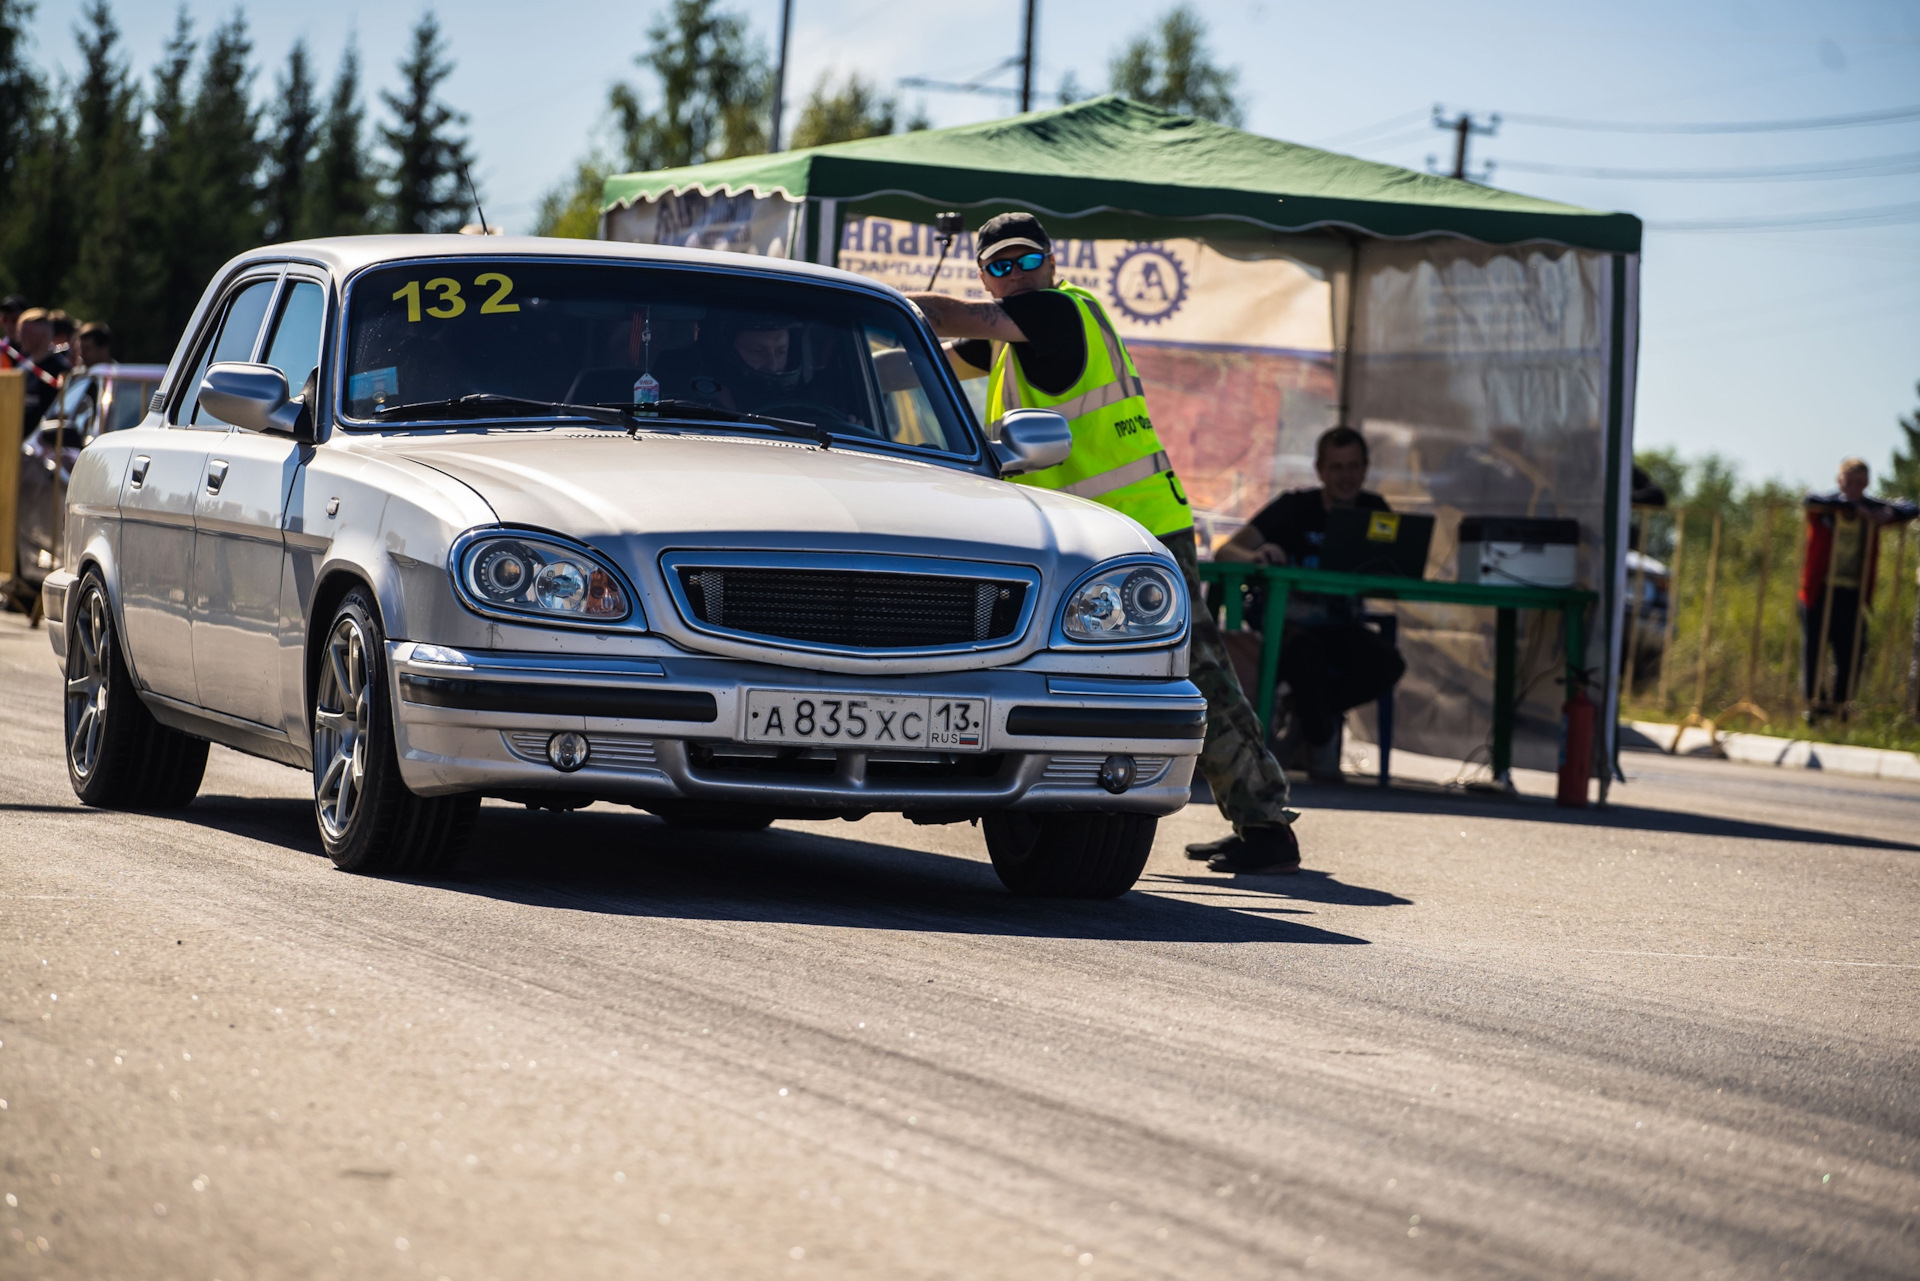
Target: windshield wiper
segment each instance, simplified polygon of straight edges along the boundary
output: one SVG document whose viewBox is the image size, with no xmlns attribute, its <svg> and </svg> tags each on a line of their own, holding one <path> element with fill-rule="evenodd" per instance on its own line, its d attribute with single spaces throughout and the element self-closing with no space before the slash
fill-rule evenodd
<svg viewBox="0 0 1920 1281">
<path fill-rule="evenodd" d="M 641 422 L 656 413 L 668 416 L 768 426 L 783 433 L 812 440 L 824 449 L 831 447 L 833 433 L 812 423 L 757 414 L 699 402 L 676 399 L 663 399 L 652 405 L 635 407 L 630 417 Z"/>
<path fill-rule="evenodd" d="M 563 402 L 547 402 L 495 393 L 473 393 L 439 400 L 377 406 L 375 410 L 377 416 L 386 417 L 407 414 L 430 417 L 499 415 L 502 410 L 516 410 L 582 417 L 605 424 L 633 430 L 639 425 L 632 415 L 612 406 Z"/>
<path fill-rule="evenodd" d="M 648 407 L 644 415 L 617 403 L 548 402 L 496 393 L 472 393 L 438 400 L 376 407 L 375 415 L 481 416 L 513 410 L 576 416 L 627 429 L 630 434 L 652 427 L 656 411 L 667 416 L 767 426 L 783 433 L 808 439 L 827 449 L 832 444 L 832 433 L 816 425 L 798 420 L 778 418 L 691 401 L 667 399 Z"/>
</svg>

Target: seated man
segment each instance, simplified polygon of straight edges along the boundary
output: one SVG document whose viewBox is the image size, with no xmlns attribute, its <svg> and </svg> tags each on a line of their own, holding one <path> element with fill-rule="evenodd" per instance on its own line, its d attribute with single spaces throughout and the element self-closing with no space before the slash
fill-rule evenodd
<svg viewBox="0 0 1920 1281">
<path fill-rule="evenodd" d="M 1301 746 L 1321 747 L 1333 740 L 1346 710 L 1376 700 L 1402 677 L 1406 665 L 1393 644 L 1356 619 L 1356 600 L 1346 597 L 1321 597 L 1297 591 L 1291 595 L 1278 675 L 1292 690 L 1292 717 L 1277 755 L 1283 761 Z M 1328 510 L 1339 506 L 1378 511 L 1391 510 L 1384 498 L 1363 488 L 1369 457 L 1366 439 L 1353 428 L 1337 426 L 1323 433 L 1316 444 L 1315 467 L 1322 486 L 1282 493 L 1215 553 L 1218 560 L 1317 567 L 1326 532 Z"/>
</svg>

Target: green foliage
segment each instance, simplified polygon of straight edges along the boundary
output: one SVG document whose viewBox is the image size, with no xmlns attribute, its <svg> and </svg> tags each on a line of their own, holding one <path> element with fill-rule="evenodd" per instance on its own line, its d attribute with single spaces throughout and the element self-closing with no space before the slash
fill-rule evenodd
<svg viewBox="0 0 1920 1281">
<path fill-rule="evenodd" d="M 828 76 L 823 75 L 808 97 L 792 135 L 791 145 L 797 149 L 890 134 L 895 131 L 898 105 L 894 98 L 882 96 L 877 87 L 857 74 L 851 74 L 840 88 L 834 89 Z"/>
<path fill-rule="evenodd" d="M 1904 446 L 1895 448 L 1892 455 L 1891 466 L 1882 483 L 1883 493 L 1920 502 L 1920 407 L 1910 415 L 1901 416 L 1898 421 L 1904 440 Z M 1916 384 L 1916 395 L 1920 397 L 1920 384 Z"/>
<path fill-rule="evenodd" d="M 350 42 L 344 51 L 319 129 L 317 150 L 312 163 L 313 180 L 308 186 L 302 235 L 321 236 L 360 234 L 375 230 L 375 210 L 379 200 L 371 162 L 366 152 L 364 117 L 360 96 L 358 48 Z"/>
<path fill-rule="evenodd" d="M 534 235 L 590 239 L 597 237 L 603 188 L 608 171 L 598 157 L 580 161 L 571 185 L 563 184 L 550 191 L 541 199 Z"/>
<path fill-rule="evenodd" d="M 1623 714 L 1629 718 L 1670 721 L 1696 708 L 1726 729 L 1920 750 L 1920 729 L 1901 715 L 1913 696 L 1908 674 L 1916 605 L 1915 569 L 1920 560 L 1920 541 L 1910 525 L 1883 532 L 1854 715 L 1808 728 L 1799 717 L 1806 704 L 1800 690 L 1801 633 L 1796 596 L 1806 548 L 1801 492 L 1780 482 L 1745 485 L 1730 460 L 1712 455 L 1689 463 L 1667 450 L 1639 452 L 1634 460 L 1668 490 L 1668 509 L 1634 512 L 1644 547 L 1677 574 L 1670 594 L 1675 606 L 1663 693 L 1660 666 L 1664 635 L 1658 625 L 1642 628 L 1636 680 L 1623 693 Z M 1749 714 L 1728 716 L 1729 709 L 1748 698 L 1767 713 L 1764 725 Z M 1715 519 L 1719 522 L 1717 557 L 1714 551 Z M 1683 513 L 1684 533 L 1674 545 Z"/>
<path fill-rule="evenodd" d="M 1183 3 L 1168 11 L 1150 31 L 1134 38 L 1110 64 L 1110 80 L 1113 91 L 1154 106 L 1237 126 L 1243 122 L 1243 110 L 1238 98 L 1238 72 L 1215 65 L 1205 44 L 1206 26 L 1193 8 Z"/>
<path fill-rule="evenodd" d="M 385 210 L 405 215 L 416 228 L 456 225 L 469 207 L 457 169 L 466 158 L 465 142 L 451 133 L 463 118 L 439 100 L 438 90 L 451 68 L 431 14 L 416 28 L 404 93 L 388 97 L 394 124 L 381 132 L 397 157 L 390 176 L 370 159 L 357 53 L 348 45 L 323 105 L 313 61 L 303 42 L 291 48 L 265 114 L 255 106 L 256 51 L 239 11 L 198 39 L 184 8 L 146 83 L 134 76 L 108 0 L 87 0 L 75 33 L 81 57 L 78 74 L 52 91 L 26 56 L 31 3 L 0 0 L 0 196 L 8 215 L 0 221 L 0 288 L 113 325 L 122 359 L 163 360 L 169 356 L 211 276 L 226 260 L 265 241 L 381 230 Z"/>
<path fill-rule="evenodd" d="M 609 105 L 622 146 L 622 157 L 629 170 L 653 170 L 763 152 L 767 145 L 768 113 L 771 107 L 772 75 L 768 62 L 740 16 L 719 11 L 717 0 L 674 0 L 668 12 L 657 18 L 647 33 L 652 47 L 636 57 L 636 64 L 651 73 L 659 88 L 660 106 L 645 110 L 643 93 L 633 85 L 619 83 L 610 93 Z"/>
<path fill-rule="evenodd" d="M 439 100 L 439 88 L 452 71 L 434 13 L 427 11 L 413 29 L 411 53 L 399 64 L 404 83 L 399 93 L 383 92 L 382 97 L 395 122 L 380 129 L 381 140 L 394 155 L 390 198 L 393 228 L 405 232 L 436 232 L 458 230 L 471 204 L 462 173 L 468 168 L 467 141 L 451 132 L 467 118 Z"/>
<path fill-rule="evenodd" d="M 286 69 L 275 85 L 276 108 L 274 134 L 270 142 L 265 192 L 268 237 L 273 240 L 291 240 L 302 234 L 305 222 L 308 177 L 317 140 L 318 107 L 309 56 L 304 40 L 296 40 L 289 54 Z"/>
</svg>

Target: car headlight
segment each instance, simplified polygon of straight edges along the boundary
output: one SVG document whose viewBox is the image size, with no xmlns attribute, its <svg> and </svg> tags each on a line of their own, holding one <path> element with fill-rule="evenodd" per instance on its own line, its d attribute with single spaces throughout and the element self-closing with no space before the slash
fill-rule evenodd
<svg viewBox="0 0 1920 1281">
<path fill-rule="evenodd" d="M 1186 594 L 1178 573 L 1157 563 L 1132 562 L 1098 570 L 1078 583 L 1069 595 L 1061 615 L 1061 632 L 1070 641 L 1100 643 L 1129 643 L 1165 639 L 1180 635 L 1186 624 Z"/>
<path fill-rule="evenodd" d="M 477 537 L 460 550 L 456 575 L 464 598 L 481 612 L 589 624 L 614 624 L 626 621 L 635 611 L 620 577 L 593 554 L 557 540 L 515 534 Z"/>
</svg>

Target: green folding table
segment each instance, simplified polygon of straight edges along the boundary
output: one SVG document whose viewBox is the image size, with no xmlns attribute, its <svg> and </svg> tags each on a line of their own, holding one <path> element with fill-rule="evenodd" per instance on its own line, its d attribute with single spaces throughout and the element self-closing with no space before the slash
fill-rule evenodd
<svg viewBox="0 0 1920 1281">
<path fill-rule="evenodd" d="M 1220 586 L 1222 626 L 1233 631 L 1244 626 L 1244 587 L 1265 589 L 1259 680 L 1253 703 L 1263 726 L 1271 726 L 1288 598 L 1295 589 L 1320 595 L 1435 602 L 1495 609 L 1496 619 L 1492 767 L 1496 782 L 1509 787 L 1515 707 L 1517 615 L 1521 609 L 1559 610 L 1563 616 L 1567 680 L 1585 680 L 1586 616 L 1598 597 L 1587 589 L 1438 581 L 1243 562 L 1203 562 L 1199 567 L 1202 581 Z M 1390 720 L 1381 735 L 1379 780 L 1383 787 L 1389 782 Z"/>
</svg>

